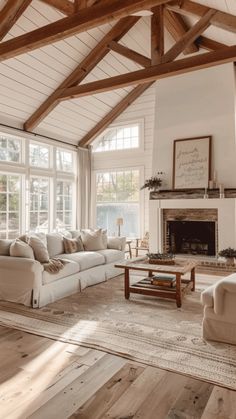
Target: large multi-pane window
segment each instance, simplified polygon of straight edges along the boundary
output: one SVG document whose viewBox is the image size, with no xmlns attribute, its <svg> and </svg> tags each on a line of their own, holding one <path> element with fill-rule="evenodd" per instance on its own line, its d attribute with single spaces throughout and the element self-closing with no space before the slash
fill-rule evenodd
<svg viewBox="0 0 236 419">
<path fill-rule="evenodd" d="M 8 136 L 0 133 L 0 162 L 13 162 L 20 163 L 21 159 L 21 140 L 18 138 L 12 136 Z"/>
<path fill-rule="evenodd" d="M 49 179 L 42 177 L 30 177 L 30 209 L 29 226 L 29 230 L 39 232 L 48 232 L 49 228 L 49 198 L 50 194 L 49 187 Z"/>
<path fill-rule="evenodd" d="M 121 228 L 121 234 L 130 237 L 138 237 L 140 233 L 140 205 L 139 192 L 140 186 L 139 173 L 139 169 L 126 169 L 128 170 L 123 170 L 100 172 L 96 174 L 96 199 L 97 225 L 107 229 L 109 235 L 117 234 L 117 218 L 123 218 L 123 224 Z"/>
<path fill-rule="evenodd" d="M 17 175 L 0 173 L 0 238 L 13 238 L 20 234 L 20 203 L 21 181 L 21 176 Z"/>
<path fill-rule="evenodd" d="M 141 123 L 134 123 L 124 126 L 118 126 L 113 128 L 109 128 L 95 143 L 93 150 L 95 152 L 100 152 L 132 149 L 136 149 L 140 147 L 141 129 Z"/>
<path fill-rule="evenodd" d="M 75 162 L 76 154 L 73 150 L 41 142 L 32 141 L 21 137 L 17 137 L 7 133 L 0 133 L 0 238 L 14 238 L 25 232 L 29 231 L 44 232 L 74 228 L 75 212 L 75 205 L 76 199 L 71 200 L 74 195 L 76 177 L 75 172 Z"/>
<path fill-rule="evenodd" d="M 57 229 L 59 230 L 64 228 L 71 229 L 73 224 L 72 200 L 73 192 L 73 184 L 71 181 L 67 181 L 59 180 L 57 183 L 56 206 L 56 219 Z"/>
</svg>

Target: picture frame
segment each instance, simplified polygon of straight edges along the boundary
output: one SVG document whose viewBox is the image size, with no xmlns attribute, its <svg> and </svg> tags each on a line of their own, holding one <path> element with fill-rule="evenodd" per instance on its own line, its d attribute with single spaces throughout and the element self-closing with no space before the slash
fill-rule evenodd
<svg viewBox="0 0 236 419">
<path fill-rule="evenodd" d="M 197 137 L 174 140 L 173 159 L 173 189 L 187 189 L 208 188 L 211 171 L 211 158 L 212 136 L 200 136 L 202 137 Z"/>
</svg>

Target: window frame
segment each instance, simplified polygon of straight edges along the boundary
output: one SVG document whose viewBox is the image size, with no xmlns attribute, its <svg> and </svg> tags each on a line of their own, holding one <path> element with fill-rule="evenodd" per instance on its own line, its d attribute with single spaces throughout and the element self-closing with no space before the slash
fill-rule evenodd
<svg viewBox="0 0 236 419">
<path fill-rule="evenodd" d="M 109 155 L 114 154 L 123 156 L 125 154 L 123 153 L 130 154 L 134 153 L 143 152 L 144 150 L 144 119 L 140 118 L 142 119 L 129 120 L 121 122 L 117 122 L 112 124 L 107 128 L 103 132 L 103 133 L 99 135 L 93 143 L 95 146 L 100 141 L 103 136 L 107 134 L 110 130 L 115 129 L 124 128 L 129 128 L 134 125 L 138 125 L 139 127 L 139 146 L 134 148 L 126 148 L 113 150 L 95 151 L 93 147 L 92 148 L 92 154 L 96 155 L 96 159 L 105 155 Z"/>
<path fill-rule="evenodd" d="M 126 171 L 139 170 L 139 227 L 140 237 L 144 236 L 144 226 L 145 210 L 144 193 L 140 189 L 144 182 L 144 166 L 137 165 L 139 166 L 127 166 L 99 169 L 93 170 L 92 175 L 92 194 L 91 205 L 93 210 L 92 213 L 92 223 L 94 228 L 98 227 L 96 222 L 97 218 L 97 191 L 96 184 L 97 174 L 100 173 L 115 172 Z M 132 201 L 129 202 L 132 203 Z M 119 204 L 119 202 L 116 203 Z"/>
<path fill-rule="evenodd" d="M 2 133 L 5 137 L 12 137 L 12 139 L 14 139 L 19 140 L 20 144 L 20 150 L 19 157 L 20 157 L 18 162 L 13 161 L 1 160 L 0 161 L 0 166 L 2 166 L 6 165 L 7 167 L 11 166 L 15 168 L 16 167 L 24 167 L 25 163 L 25 147 L 24 140 L 21 136 L 8 133 L 7 131 L 1 130 L 0 131 L 0 137 Z M 1 167 L 0 169 L 1 171 Z"/>
<path fill-rule="evenodd" d="M 20 173 L 12 171 L 3 171 L 1 167 L 0 168 L 0 175 L 7 176 L 19 176 L 20 180 L 19 197 L 19 211 L 18 209 L 19 217 L 19 233 L 21 234 L 22 229 L 23 225 L 23 220 L 22 216 L 23 212 L 22 210 L 24 202 L 22 204 L 22 200 L 21 198 L 23 194 L 24 175 Z M 6 229 L 5 229 L 7 238 L 8 240 L 9 234 L 9 230 L 8 223 L 7 221 L 6 224 Z M 8 200 L 9 198 L 8 197 L 10 193 L 8 189 L 7 190 L 6 192 L 7 196 L 7 201 L 9 204 Z M 7 216 L 7 220 L 8 222 L 8 214 L 9 212 L 7 208 L 6 212 Z"/>
</svg>

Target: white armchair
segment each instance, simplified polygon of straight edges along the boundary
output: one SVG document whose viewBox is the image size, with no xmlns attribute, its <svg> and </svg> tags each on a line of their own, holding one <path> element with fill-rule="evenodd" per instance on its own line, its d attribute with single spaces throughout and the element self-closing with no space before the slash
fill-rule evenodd
<svg viewBox="0 0 236 419">
<path fill-rule="evenodd" d="M 217 283 L 203 291 L 201 295 L 201 300 L 204 307 L 203 332 L 203 338 L 211 340 L 225 342 L 236 345 L 236 272 L 218 281 Z"/>
</svg>

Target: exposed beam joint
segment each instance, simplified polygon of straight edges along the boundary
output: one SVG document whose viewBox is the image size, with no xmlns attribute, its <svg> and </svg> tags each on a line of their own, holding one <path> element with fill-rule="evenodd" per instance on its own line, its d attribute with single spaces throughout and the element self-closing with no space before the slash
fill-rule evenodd
<svg viewBox="0 0 236 419">
<path fill-rule="evenodd" d="M 110 49 L 127 58 L 137 63 L 143 67 L 149 67 L 151 64 L 151 60 L 147 57 L 141 54 L 137 53 L 137 52 L 126 47 L 114 41 L 113 41 L 108 44 Z"/>
<path fill-rule="evenodd" d="M 162 60 L 162 62 L 168 62 L 174 60 L 186 47 L 194 42 L 210 25 L 211 18 L 216 14 L 215 10 L 211 9 L 206 12 L 206 14 L 192 27 L 183 36 L 164 56 Z"/>
<path fill-rule="evenodd" d="M 59 99 L 64 100 L 72 99 L 100 93 L 133 85 L 147 83 L 156 80 L 178 75 L 226 63 L 236 61 L 236 45 L 223 49 L 189 57 L 183 59 L 161 64 L 126 74 L 121 75 L 85 84 L 75 87 L 69 88 L 61 92 Z"/>
<path fill-rule="evenodd" d="M 103 38 L 98 44 L 87 56 L 61 84 L 31 116 L 25 123 L 24 127 L 26 131 L 31 131 L 54 109 L 58 103 L 58 98 L 59 94 L 63 89 L 74 86 L 81 82 L 106 55 L 109 51 L 108 45 L 111 40 L 119 41 L 134 25 L 139 19 L 139 17 L 132 16 L 121 19 Z"/>
<path fill-rule="evenodd" d="M 211 51 L 219 50 L 228 46 L 224 44 L 208 38 L 204 36 L 200 36 L 196 41 L 199 47 L 206 50 Z"/>
<path fill-rule="evenodd" d="M 16 56 L 44 46 L 60 40 L 88 30 L 93 28 L 110 22 L 147 8 L 149 9 L 157 5 L 166 3 L 170 0 L 105 0 L 101 3 L 99 3 L 89 8 L 83 9 L 71 16 L 69 16 L 25 34 L 5 42 L 0 45 L 0 61 L 11 58 Z"/>
<path fill-rule="evenodd" d="M 171 36 L 176 42 L 185 35 L 185 34 L 189 29 L 188 25 L 185 22 L 181 15 L 169 10 L 165 7 L 164 14 L 164 20 L 165 26 L 167 30 Z M 197 52 L 198 52 L 199 48 L 198 47 L 194 42 L 184 49 L 183 54 L 191 54 Z"/>
<path fill-rule="evenodd" d="M 0 41 L 4 38 L 16 22 L 26 9 L 28 7 L 32 0 L 8 0 L 4 7 L 3 8 L 0 12 Z"/>
<path fill-rule="evenodd" d="M 83 137 L 79 143 L 79 146 L 85 147 L 92 143 L 92 141 L 96 138 L 123 112 L 138 98 L 141 94 L 153 84 L 153 81 L 152 83 L 143 84 L 134 88 L 131 92 L 114 107 L 102 120 Z"/>
<path fill-rule="evenodd" d="M 193 15 L 201 17 L 205 15 L 209 8 L 201 4 L 194 2 L 190 0 L 177 0 L 167 4 L 167 8 L 174 11 L 186 16 Z M 216 11 L 215 15 L 211 18 L 211 24 L 218 27 L 236 33 L 236 16 L 214 9 Z"/>
</svg>

